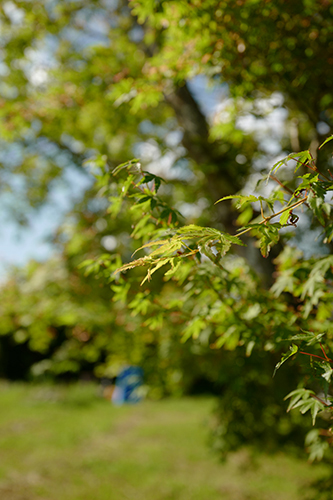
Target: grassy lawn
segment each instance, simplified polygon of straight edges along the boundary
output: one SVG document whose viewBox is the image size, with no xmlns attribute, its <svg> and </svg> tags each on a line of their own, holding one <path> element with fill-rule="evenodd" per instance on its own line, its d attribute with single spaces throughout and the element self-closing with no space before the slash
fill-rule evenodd
<svg viewBox="0 0 333 500">
<path fill-rule="evenodd" d="M 51 387 L 1 383 L 0 388 L 0 500 L 172 500 L 302 500 L 308 484 L 323 472 L 323 466 L 312 466 L 303 461 L 280 454 L 276 456 L 259 456 L 254 461 L 246 450 L 234 454 L 222 465 L 207 445 L 208 432 L 207 427 L 214 400 L 207 398 L 185 398 L 177 400 L 146 401 L 135 406 L 114 407 L 98 396 L 98 387 L 91 385 L 75 385 L 68 387 Z"/>
</svg>

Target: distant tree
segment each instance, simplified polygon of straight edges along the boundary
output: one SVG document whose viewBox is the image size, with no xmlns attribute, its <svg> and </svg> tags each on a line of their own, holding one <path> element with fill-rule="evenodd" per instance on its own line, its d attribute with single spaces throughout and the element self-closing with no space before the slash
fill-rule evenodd
<svg viewBox="0 0 333 500">
<path fill-rule="evenodd" d="M 263 168 L 273 155 L 254 130 L 243 131 L 239 124 L 239 117 L 264 119 L 280 104 L 286 115 L 284 128 L 276 139 L 282 149 L 288 152 L 306 149 L 311 141 L 315 145 L 322 133 L 327 134 L 331 125 L 333 96 L 331 87 L 333 62 L 332 29 L 332 6 L 325 0 L 285 2 L 278 0 L 263 3 L 258 1 L 218 1 L 214 0 L 149 2 L 143 1 L 104 1 L 82 0 L 70 2 L 5 2 L 0 11 L 2 35 L 2 114 L 1 137 L 9 149 L 2 161 L 5 170 L 2 181 L 3 187 L 11 183 L 8 167 L 24 179 L 24 186 L 31 203 L 44 199 L 52 181 L 70 163 L 82 166 L 82 160 L 94 150 L 107 155 L 114 167 L 141 142 L 154 140 L 153 155 L 164 159 L 170 169 L 174 165 L 190 170 L 211 200 L 237 192 L 245 183 L 253 160 Z M 189 82 L 197 75 L 205 75 L 209 82 L 226 84 L 231 99 L 224 103 L 223 111 L 211 123 L 202 107 L 203 101 L 190 91 Z M 173 131 L 181 131 L 183 148 L 176 147 L 170 138 Z M 273 92 L 282 93 L 282 99 L 259 104 Z M 222 208 L 218 215 L 224 223 L 228 223 L 229 217 Z M 15 162 L 10 152 L 9 144 L 15 144 Z M 324 151 L 317 160 L 325 165 L 326 155 Z M 235 166 L 235 159 L 241 150 L 242 156 Z"/>
</svg>

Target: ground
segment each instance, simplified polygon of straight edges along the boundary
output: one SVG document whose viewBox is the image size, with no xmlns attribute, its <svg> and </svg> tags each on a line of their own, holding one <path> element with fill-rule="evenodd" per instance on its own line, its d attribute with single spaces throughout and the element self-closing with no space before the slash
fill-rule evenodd
<svg viewBox="0 0 333 500">
<path fill-rule="evenodd" d="M 246 449 L 231 455 L 226 463 L 221 463 L 209 445 L 209 427 L 214 400 L 210 398 L 189 398 L 146 401 L 136 405 L 115 407 L 100 396 L 98 387 L 93 385 L 49 386 L 3 383 L 0 388 L 0 498 L 4 500 L 118 500 L 299 500 L 303 499 L 311 480 L 319 477 L 324 470 L 322 466 L 313 466 L 300 459 L 282 454 L 271 456 L 260 455 L 255 457 Z"/>
</svg>

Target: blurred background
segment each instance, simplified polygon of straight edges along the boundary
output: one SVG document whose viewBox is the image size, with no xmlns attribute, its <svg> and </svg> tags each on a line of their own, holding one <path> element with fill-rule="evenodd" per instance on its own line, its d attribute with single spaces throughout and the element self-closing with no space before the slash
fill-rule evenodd
<svg viewBox="0 0 333 500">
<path fill-rule="evenodd" d="M 277 358 L 273 352 L 254 353 L 249 358 L 237 350 L 212 350 L 206 335 L 180 343 L 184 326 L 175 314 L 166 325 L 147 323 L 146 310 L 133 316 L 134 300 L 144 301 L 145 290 L 131 287 L 127 306 L 120 300 L 118 288 L 93 275 L 86 276 L 80 266 L 85 259 L 97 259 L 102 254 L 119 255 L 126 263 L 135 249 L 130 212 L 123 209 L 115 219 L 107 211 L 109 202 L 97 187 L 89 158 L 102 154 L 112 168 L 137 156 L 145 169 L 167 180 L 162 196 L 183 215 L 185 222 L 214 227 L 234 233 L 237 227 L 251 218 L 253 211 L 239 222 L 231 204 L 213 205 L 217 199 L 240 191 L 252 193 L 260 177 L 287 154 L 310 148 L 320 170 L 332 167 L 331 149 L 316 149 L 332 132 L 333 98 L 333 7 L 329 0 L 262 1 L 252 0 L 135 1 L 116 0 L 2 1 L 0 8 L 0 204 L 2 214 L 0 256 L 0 409 L 0 495 L 8 500 L 113 498 L 176 499 L 299 499 L 311 494 L 315 483 L 328 468 L 306 464 L 304 441 L 309 422 L 297 415 L 286 415 L 283 399 L 299 369 L 293 363 L 275 379 L 271 377 Z M 251 240 L 239 265 L 246 273 L 249 268 L 265 291 L 273 284 L 275 269 L 274 260 L 286 243 L 308 257 L 329 252 L 317 240 L 318 228 L 303 216 L 296 237 L 287 232 L 278 249 L 265 261 Z M 136 405 L 113 406 L 106 388 L 127 364 L 142 367 L 144 400 Z M 173 285 L 158 278 L 149 285 L 155 294 L 177 294 Z"/>
</svg>

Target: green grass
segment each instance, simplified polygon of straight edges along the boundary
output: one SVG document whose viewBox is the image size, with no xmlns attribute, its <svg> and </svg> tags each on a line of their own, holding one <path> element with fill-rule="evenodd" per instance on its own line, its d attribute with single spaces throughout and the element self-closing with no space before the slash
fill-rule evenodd
<svg viewBox="0 0 333 500">
<path fill-rule="evenodd" d="M 316 467 L 285 455 L 252 457 L 245 449 L 230 456 L 226 463 L 221 464 L 208 446 L 208 423 L 214 400 L 207 398 L 196 398 L 170 399 L 157 402 L 146 401 L 134 406 L 115 407 L 98 396 L 98 388 L 92 385 L 56 386 L 38 386 L 2 383 L 0 387 L 0 499 L 7 500 L 216 500 L 302 500 L 308 484 L 323 472 L 323 466 Z"/>
</svg>

